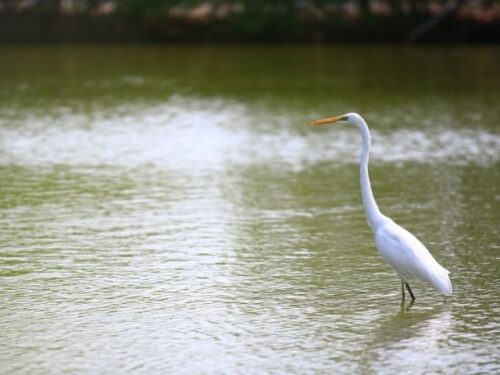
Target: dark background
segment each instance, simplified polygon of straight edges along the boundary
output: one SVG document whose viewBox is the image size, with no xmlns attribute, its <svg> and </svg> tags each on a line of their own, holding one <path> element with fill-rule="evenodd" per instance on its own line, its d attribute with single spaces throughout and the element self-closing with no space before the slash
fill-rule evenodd
<svg viewBox="0 0 500 375">
<path fill-rule="evenodd" d="M 259 43 L 291 43 L 372 42 L 497 43 L 500 39 L 500 1 L 482 0 L 409 0 L 405 1 L 387 0 L 365 0 L 351 1 L 329 0 L 211 0 L 205 1 L 169 0 L 0 0 L 0 42 L 25 42 L 29 43 L 46 42 L 134 42 Z"/>
</svg>

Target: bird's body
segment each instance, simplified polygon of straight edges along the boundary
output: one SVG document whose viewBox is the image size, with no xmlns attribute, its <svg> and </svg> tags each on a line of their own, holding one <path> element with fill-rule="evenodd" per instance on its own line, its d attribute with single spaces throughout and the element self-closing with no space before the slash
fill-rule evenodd
<svg viewBox="0 0 500 375">
<path fill-rule="evenodd" d="M 387 221 L 380 224 L 374 230 L 374 239 L 380 255 L 396 270 L 400 278 L 406 283 L 413 278 L 429 283 L 442 293 L 446 295 L 451 295 L 452 291 L 452 286 L 448 275 L 448 271 L 441 266 L 433 257 L 423 244 L 413 235 L 387 217 Z"/>
<path fill-rule="evenodd" d="M 405 284 L 413 301 L 415 298 L 407 280 L 414 278 L 429 283 L 442 293 L 446 295 L 452 295 L 452 285 L 448 276 L 449 272 L 438 263 L 423 244 L 411 233 L 380 212 L 373 195 L 368 172 L 368 164 L 371 139 L 368 127 L 362 117 L 354 113 L 350 113 L 345 115 L 313 121 L 312 125 L 321 125 L 344 121 L 356 125 L 361 133 L 362 145 L 360 156 L 360 182 L 362 199 L 368 223 L 372 230 L 379 253 L 397 272 L 402 282 L 402 295 L 404 300 L 404 286 Z"/>
</svg>

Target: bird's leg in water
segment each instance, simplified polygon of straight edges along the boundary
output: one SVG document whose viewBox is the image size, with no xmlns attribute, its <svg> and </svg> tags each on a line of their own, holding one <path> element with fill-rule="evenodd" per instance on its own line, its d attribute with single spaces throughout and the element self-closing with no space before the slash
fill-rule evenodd
<svg viewBox="0 0 500 375">
<path fill-rule="evenodd" d="M 402 280 L 401 285 L 402 297 L 402 301 L 404 304 L 405 298 L 405 290 L 404 283 Z"/>
<path fill-rule="evenodd" d="M 415 301 L 414 299 L 412 300 L 411 300 L 406 309 L 406 311 L 410 310 L 410 309 L 413 305 Z"/>
<path fill-rule="evenodd" d="M 415 299 L 415 297 L 408 283 L 405 282 L 404 284 L 405 284 L 408 291 L 412 299 L 413 302 Z"/>
</svg>

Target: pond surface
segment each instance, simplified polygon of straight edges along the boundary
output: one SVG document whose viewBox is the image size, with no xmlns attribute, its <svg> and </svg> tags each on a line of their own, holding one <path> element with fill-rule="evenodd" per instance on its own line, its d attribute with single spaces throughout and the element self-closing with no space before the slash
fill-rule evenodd
<svg viewBox="0 0 500 375">
<path fill-rule="evenodd" d="M 500 48 L 380 47 L 28 47 L 2 46 L 0 54 L 0 372 L 8 374 L 82 373 L 119 374 L 162 374 L 447 373 L 500 373 L 500 90 Z M 455 294 L 446 298 L 427 284 L 412 283 L 417 299 L 413 306 L 401 308 L 400 285 L 396 274 L 377 253 L 360 201 L 357 160 L 360 143 L 358 131 L 346 125 L 320 129 L 307 126 L 310 119 L 354 111 L 363 115 L 371 127 L 373 144 L 370 169 L 374 194 L 383 212 L 417 235 L 451 274 Z"/>
</svg>

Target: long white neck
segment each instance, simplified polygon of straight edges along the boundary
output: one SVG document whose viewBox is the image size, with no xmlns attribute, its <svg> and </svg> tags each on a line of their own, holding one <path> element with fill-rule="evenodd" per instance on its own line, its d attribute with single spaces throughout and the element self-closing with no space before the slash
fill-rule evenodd
<svg viewBox="0 0 500 375">
<path fill-rule="evenodd" d="M 361 117 L 356 122 L 360 131 L 362 139 L 362 146 L 360 156 L 360 180 L 362 199 L 366 214 L 369 226 L 373 229 L 382 221 L 384 217 L 380 212 L 373 195 L 370 182 L 368 170 L 368 165 L 371 142 L 371 138 L 369 129 L 365 121 Z"/>
</svg>

